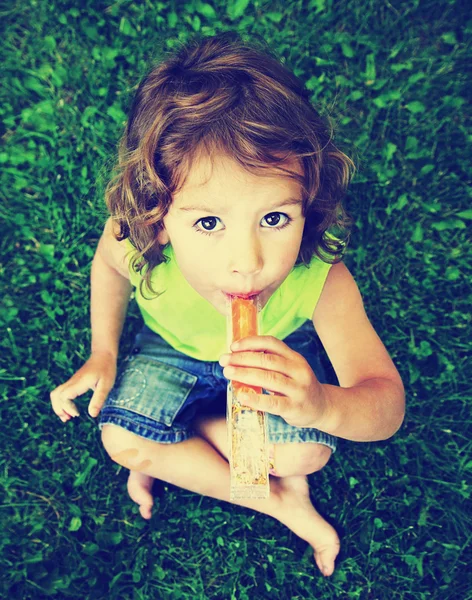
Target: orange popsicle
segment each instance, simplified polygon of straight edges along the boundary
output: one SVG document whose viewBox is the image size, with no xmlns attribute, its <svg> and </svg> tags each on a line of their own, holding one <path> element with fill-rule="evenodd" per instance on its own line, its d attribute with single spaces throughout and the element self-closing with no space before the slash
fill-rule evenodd
<svg viewBox="0 0 472 600">
<path fill-rule="evenodd" d="M 258 335 L 258 322 L 257 317 L 258 313 L 256 300 L 250 299 L 246 299 L 234 297 L 231 303 L 232 333 L 232 342 L 238 341 L 243 338 L 250 336 Z M 236 394 L 243 392 L 248 393 L 252 391 L 258 394 L 262 394 L 262 387 L 254 386 L 233 381 L 233 388 Z"/>
</svg>

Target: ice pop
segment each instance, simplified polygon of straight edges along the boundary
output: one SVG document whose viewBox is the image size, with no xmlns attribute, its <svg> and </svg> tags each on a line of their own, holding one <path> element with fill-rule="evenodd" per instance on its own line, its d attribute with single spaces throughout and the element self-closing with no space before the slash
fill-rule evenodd
<svg viewBox="0 0 472 600">
<path fill-rule="evenodd" d="M 230 495 L 232 501 L 239 499 L 264 499 L 269 497 L 270 490 L 269 486 L 268 441 L 267 423 L 265 413 L 242 405 L 238 398 L 239 393 L 262 393 L 262 388 L 245 384 L 235 381 L 230 381 L 228 385 L 227 410 L 228 435 L 230 451 L 230 464 L 231 484 Z M 259 314 L 260 306 L 258 298 L 246 299 L 232 296 L 228 303 L 228 348 L 234 342 L 251 335 L 259 335 Z"/>
</svg>

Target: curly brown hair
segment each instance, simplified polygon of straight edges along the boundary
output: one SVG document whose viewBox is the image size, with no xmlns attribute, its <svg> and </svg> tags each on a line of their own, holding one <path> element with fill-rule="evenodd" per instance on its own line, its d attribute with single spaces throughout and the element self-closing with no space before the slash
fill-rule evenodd
<svg viewBox="0 0 472 600">
<path fill-rule="evenodd" d="M 341 260 L 349 240 L 352 221 L 341 202 L 351 177 L 356 169 L 354 162 L 334 145 L 332 124 L 317 112 L 310 101 L 310 94 L 300 79 L 288 69 L 260 37 L 247 42 L 235 31 L 206 37 L 196 34 L 186 43 L 181 42 L 143 77 L 134 96 L 125 130 L 119 144 L 116 174 L 106 186 L 105 200 L 113 221 L 119 225 L 118 241 L 128 238 L 136 250 L 132 259 L 132 268 L 141 274 L 151 293 L 155 293 L 150 282 L 152 269 L 167 260 L 157 239 L 174 194 L 185 184 L 190 165 L 204 152 L 210 159 L 217 154 L 229 156 L 251 173 L 261 174 L 269 169 L 300 182 L 303 195 L 303 214 L 306 219 L 302 241 L 296 264 L 309 264 L 314 254 L 331 265 Z M 280 166 L 289 159 L 301 161 L 303 176 Z"/>
</svg>

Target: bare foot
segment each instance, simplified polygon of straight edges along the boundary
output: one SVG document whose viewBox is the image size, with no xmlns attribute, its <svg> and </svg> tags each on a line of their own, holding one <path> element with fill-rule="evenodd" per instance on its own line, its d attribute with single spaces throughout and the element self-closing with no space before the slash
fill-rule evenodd
<svg viewBox="0 0 472 600">
<path fill-rule="evenodd" d="M 132 500 L 138 504 L 141 516 L 145 519 L 151 519 L 151 514 L 153 502 L 153 498 L 151 491 L 154 479 L 151 477 L 137 471 L 130 471 L 127 485 L 128 493 Z"/>
<path fill-rule="evenodd" d="M 283 523 L 297 535 L 309 543 L 314 548 L 314 557 L 319 570 L 326 576 L 330 576 L 334 571 L 335 559 L 340 550 L 340 540 L 335 530 L 315 509 L 311 502 L 309 494 L 309 488 L 306 476 L 301 475 L 281 478 L 271 478 L 271 489 L 279 501 L 278 509 L 273 516 Z"/>
</svg>

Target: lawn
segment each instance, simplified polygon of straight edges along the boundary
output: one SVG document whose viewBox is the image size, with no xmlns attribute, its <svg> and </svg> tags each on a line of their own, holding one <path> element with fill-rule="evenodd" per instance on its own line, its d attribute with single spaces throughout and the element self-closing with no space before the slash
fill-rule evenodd
<svg viewBox="0 0 472 600">
<path fill-rule="evenodd" d="M 1 322 L 0 407 L 1 415 L 0 596 L 9 599 L 75 598 L 131 600 L 266 599 L 471 600 L 471 493 L 470 276 L 471 176 L 470 79 L 472 22 L 464 1 L 248 1 L 131 2 L 16 0 L 3 7 L 1 114 Z M 153 519 L 146 523 L 126 494 L 127 471 L 111 461 L 101 445 L 99 428 L 86 411 L 91 392 L 77 401 L 82 416 L 63 424 L 50 409 L 49 392 L 72 375 L 90 355 L 89 282 L 91 261 L 107 215 L 102 194 L 109 177 L 132 92 L 154 59 L 159 43 L 169 48 L 197 30 L 206 35 L 229 29 L 263 37 L 306 84 L 316 108 L 333 121 L 337 145 L 356 162 L 357 170 L 344 202 L 355 223 L 345 262 L 359 285 L 370 320 L 400 371 L 406 388 L 407 412 L 402 428 L 388 441 L 363 443 L 342 440 L 327 467 L 309 478 L 315 505 L 340 534 L 342 546 L 334 575 L 327 580 L 318 573 L 308 545 L 272 518 L 158 482 Z M 132 300 L 121 344 L 120 359 L 124 357 L 142 320 Z"/>
</svg>

